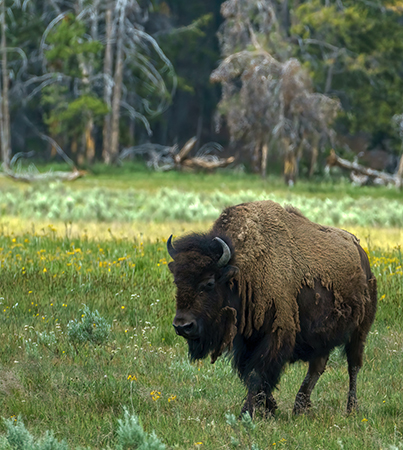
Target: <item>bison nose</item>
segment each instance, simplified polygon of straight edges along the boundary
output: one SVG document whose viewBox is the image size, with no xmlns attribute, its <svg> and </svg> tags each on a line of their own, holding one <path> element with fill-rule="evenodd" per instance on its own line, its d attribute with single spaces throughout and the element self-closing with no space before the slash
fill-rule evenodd
<svg viewBox="0 0 403 450">
<path fill-rule="evenodd" d="M 175 329 L 176 334 L 182 336 L 187 339 L 193 339 L 197 337 L 197 325 L 195 320 L 191 320 L 185 323 L 184 323 L 180 321 L 175 318 L 173 325 Z"/>
</svg>

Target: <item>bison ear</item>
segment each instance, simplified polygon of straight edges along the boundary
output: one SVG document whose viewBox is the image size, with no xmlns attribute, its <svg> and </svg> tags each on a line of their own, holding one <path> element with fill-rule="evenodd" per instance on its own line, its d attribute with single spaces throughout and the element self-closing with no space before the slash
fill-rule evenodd
<svg viewBox="0 0 403 450">
<path fill-rule="evenodd" d="M 174 264 L 172 260 L 169 264 L 168 262 L 168 267 L 171 272 L 172 274 L 173 272 L 173 270 Z"/>
<path fill-rule="evenodd" d="M 218 283 L 224 283 L 229 281 L 237 275 L 239 271 L 238 267 L 229 265 L 222 269 L 222 270 L 218 280 Z"/>
</svg>

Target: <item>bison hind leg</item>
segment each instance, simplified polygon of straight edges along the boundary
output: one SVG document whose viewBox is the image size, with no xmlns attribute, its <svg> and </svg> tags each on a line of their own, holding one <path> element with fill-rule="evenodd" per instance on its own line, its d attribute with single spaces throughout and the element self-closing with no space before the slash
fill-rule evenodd
<svg viewBox="0 0 403 450">
<path fill-rule="evenodd" d="M 349 380 L 349 388 L 347 406 L 347 415 L 358 410 L 358 404 L 356 395 L 357 379 L 358 372 L 362 366 L 365 341 L 375 317 L 377 302 L 377 283 L 375 278 L 371 278 L 368 282 L 370 301 L 367 307 L 364 320 L 360 325 L 358 329 L 355 330 L 350 339 L 345 346 L 345 350 L 348 364 Z"/>
<path fill-rule="evenodd" d="M 311 406 L 311 402 L 310 397 L 313 390 L 319 378 L 324 371 L 328 360 L 328 355 L 322 357 L 318 357 L 314 359 L 309 362 L 309 366 L 307 374 L 296 396 L 295 402 L 293 410 L 293 414 L 302 414 L 308 411 Z"/>
<path fill-rule="evenodd" d="M 346 344 L 345 349 L 348 364 L 349 380 L 349 388 L 347 406 L 347 414 L 351 413 L 358 410 L 358 403 L 356 395 L 357 380 L 357 376 L 360 369 L 362 365 L 363 359 L 364 346 L 365 338 L 362 337 L 360 332 L 356 331 L 352 336 L 349 342 Z"/>
</svg>

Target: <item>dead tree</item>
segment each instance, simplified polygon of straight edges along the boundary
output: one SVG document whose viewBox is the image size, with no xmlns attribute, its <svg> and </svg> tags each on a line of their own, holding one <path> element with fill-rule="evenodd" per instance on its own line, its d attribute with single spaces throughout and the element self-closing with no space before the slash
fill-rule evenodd
<svg viewBox="0 0 403 450">
<path fill-rule="evenodd" d="M 123 45 L 124 30 L 126 14 L 127 1 L 123 1 L 120 6 L 118 26 L 117 27 L 117 33 L 118 35 L 116 47 L 116 54 L 112 100 L 111 123 L 110 148 L 106 156 L 105 162 L 108 164 L 116 162 L 119 151 L 119 131 L 120 109 L 120 105 L 122 92 L 124 56 Z"/>
<path fill-rule="evenodd" d="M 333 133 L 330 126 L 340 107 L 339 102 L 326 96 L 313 92 L 312 82 L 307 72 L 295 58 L 288 59 L 267 50 L 275 47 L 270 41 L 272 35 L 279 35 L 279 25 L 276 16 L 275 2 L 228 0 L 222 4 L 221 11 L 225 19 L 220 35 L 220 44 L 224 58 L 217 69 L 213 71 L 210 78 L 212 82 L 219 82 L 222 86 L 222 98 L 219 105 L 220 117 L 225 116 L 232 141 L 242 145 L 251 154 L 255 171 L 265 176 L 270 153 L 279 152 L 284 160 L 284 175 L 287 183 L 291 184 L 295 183 L 298 167 L 297 153 L 306 148 L 312 153 L 311 162 L 311 174 L 316 162 L 320 138 L 331 138 Z"/>
<path fill-rule="evenodd" d="M 103 160 L 108 164 L 116 163 L 119 159 L 119 123 L 124 113 L 128 115 L 131 120 L 140 120 L 144 125 L 150 137 L 152 133 L 147 117 L 154 117 L 166 110 L 176 89 L 176 77 L 171 63 L 163 52 L 155 39 L 144 31 L 142 24 L 145 20 L 146 14 L 137 0 L 110 0 L 107 5 L 106 18 L 106 42 L 104 66 L 104 100 L 110 108 L 110 115 L 105 118 L 103 133 L 104 140 L 103 151 Z M 146 83 L 149 94 L 146 98 L 139 98 L 139 94 L 135 96 L 126 95 L 129 90 L 128 83 L 132 80 L 125 78 L 125 67 L 129 64 L 133 64 L 140 73 L 140 77 Z M 137 104 L 130 103 L 133 98 L 139 99 Z M 171 84 L 171 88 L 167 87 Z"/>
<path fill-rule="evenodd" d="M 5 168 L 9 167 L 11 157 L 10 134 L 10 125 L 9 102 L 9 96 L 8 92 L 9 86 L 9 79 L 7 63 L 6 29 L 6 5 L 5 7 L 6 0 L 3 0 L 1 8 L 1 42 L 2 64 L 2 87 L 0 111 L 0 123 L 1 145 L 2 162 Z"/>
<path fill-rule="evenodd" d="M 104 117 L 103 132 L 103 144 L 102 157 L 105 162 L 109 161 L 109 156 L 111 129 L 111 115 L 110 113 L 113 83 L 112 76 L 112 64 L 113 60 L 112 45 L 112 29 L 113 31 L 112 22 L 112 2 L 109 2 L 105 16 L 105 24 L 106 28 L 105 41 L 104 68 L 104 89 L 103 98 L 105 103 L 108 107 L 109 111 Z"/>
</svg>

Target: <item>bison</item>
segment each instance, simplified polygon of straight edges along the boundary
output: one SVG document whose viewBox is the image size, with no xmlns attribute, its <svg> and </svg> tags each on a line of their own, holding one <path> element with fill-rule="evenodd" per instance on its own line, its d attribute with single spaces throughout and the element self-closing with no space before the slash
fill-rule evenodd
<svg viewBox="0 0 403 450">
<path fill-rule="evenodd" d="M 292 207 L 283 207 L 272 201 L 243 203 L 224 210 L 209 232 L 202 234 L 193 233 L 172 241 L 172 235 L 167 242 L 168 253 L 174 260 L 168 264 L 177 288 L 176 299 L 177 309 L 173 324 L 176 333 L 187 340 L 190 358 L 194 361 L 210 355 L 212 364 L 224 352 L 231 356 L 234 367 L 247 387 L 248 393 L 241 413 L 249 412 L 252 417 L 258 407 L 268 414 L 274 414 L 277 407 L 272 392 L 278 383 L 285 364 L 300 360 L 309 362 L 308 372 L 296 396 L 293 413 L 306 412 L 311 405 L 310 395 L 325 367 L 331 350 L 343 344 L 347 358 L 350 383 L 347 404 L 348 413 L 357 408 L 356 386 L 357 374 L 362 365 L 365 340 L 375 317 L 377 298 L 376 280 L 370 268 L 368 257 L 355 236 L 343 230 L 313 223 Z"/>
</svg>

